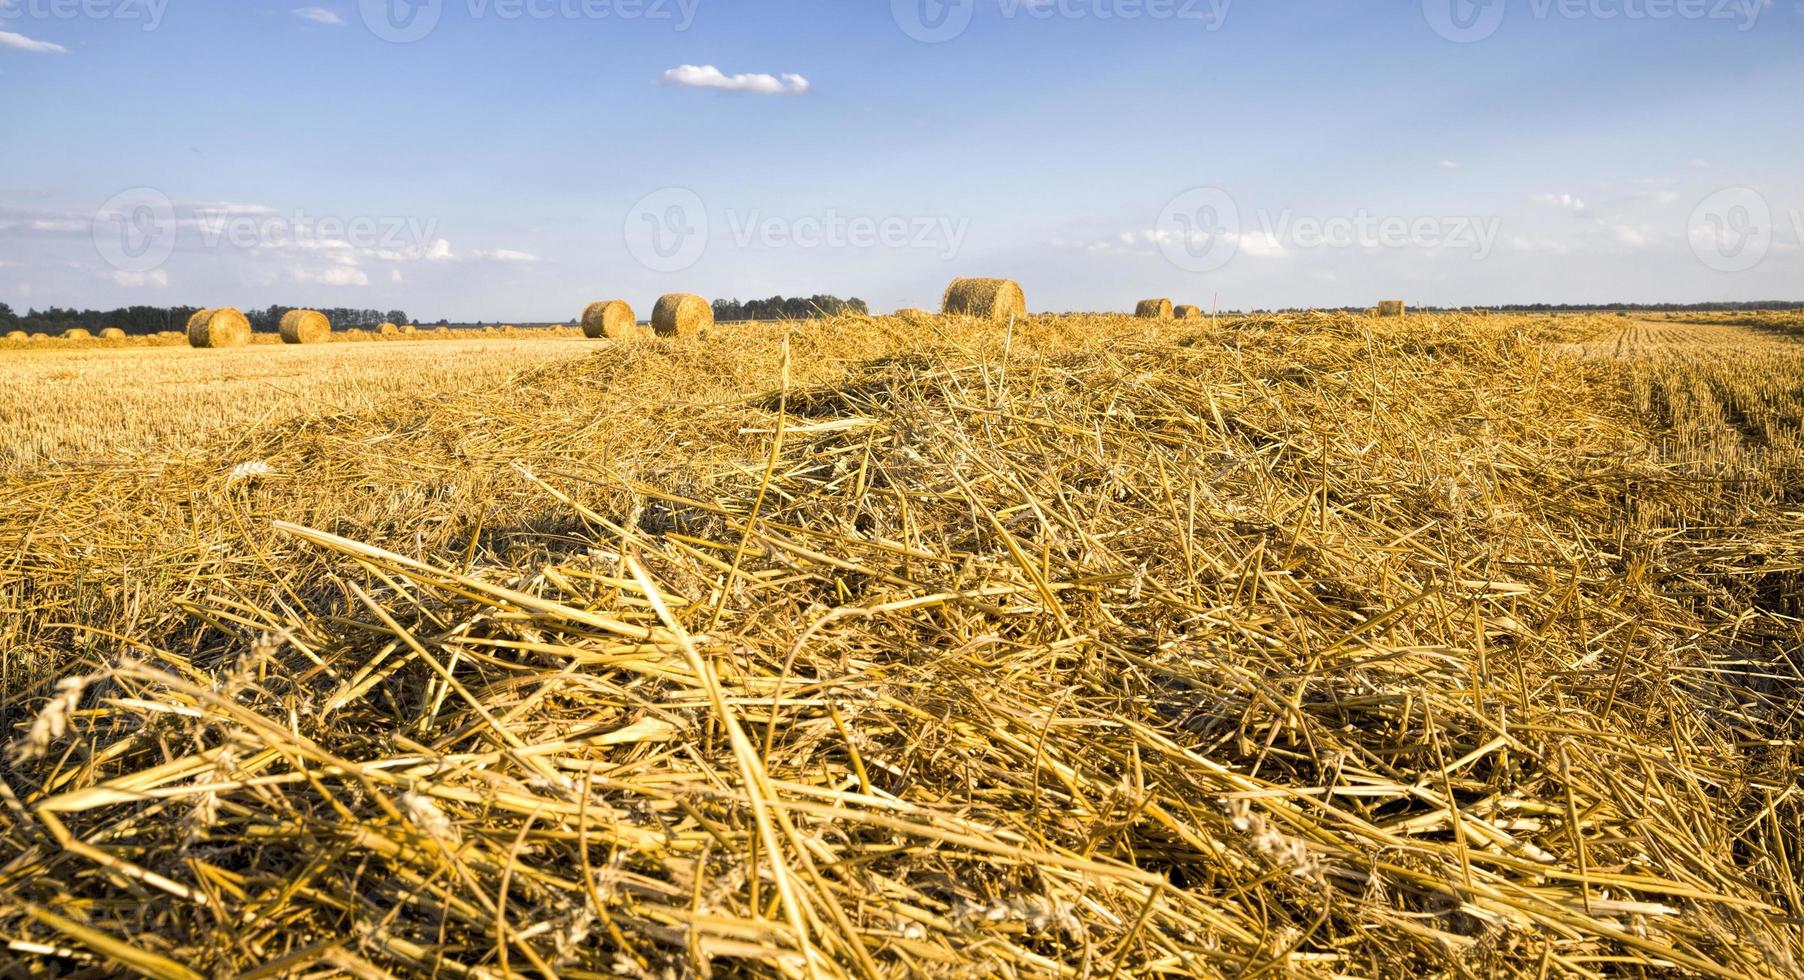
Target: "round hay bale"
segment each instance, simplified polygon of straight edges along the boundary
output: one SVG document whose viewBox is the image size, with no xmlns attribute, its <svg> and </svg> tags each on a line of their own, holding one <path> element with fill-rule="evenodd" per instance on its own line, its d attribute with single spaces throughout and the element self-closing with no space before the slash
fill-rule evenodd
<svg viewBox="0 0 1804 980">
<path fill-rule="evenodd" d="M 930 319 L 932 316 L 925 311 L 917 308 L 902 308 L 895 311 L 893 315 L 898 318 L 914 320 L 923 319 Z"/>
<path fill-rule="evenodd" d="M 4 339 L 8 341 L 23 341 L 28 340 L 30 335 L 24 330 L 16 330 L 9 331 L 4 335 Z"/>
<path fill-rule="evenodd" d="M 200 325 L 205 323 L 215 311 L 209 308 L 198 310 L 189 317 L 183 332 L 184 337 L 190 335 Z"/>
<path fill-rule="evenodd" d="M 391 322 L 383 322 L 376 329 L 377 334 L 383 336 L 398 336 L 400 333 L 400 328 L 395 324 Z"/>
<path fill-rule="evenodd" d="M 99 335 L 102 339 L 113 340 L 121 340 L 126 338 L 126 333 L 121 328 L 104 328 Z"/>
<path fill-rule="evenodd" d="M 634 311 L 625 301 L 616 299 L 590 303 L 583 312 L 581 319 L 583 335 L 591 339 L 620 339 L 653 335 L 653 331 L 639 324 Z"/>
<path fill-rule="evenodd" d="M 400 326 L 400 333 L 404 335 L 414 335 L 419 333 L 418 328 L 412 324 L 405 324 Z"/>
<path fill-rule="evenodd" d="M 83 328 L 69 328 L 60 334 L 61 338 L 67 340 L 85 340 L 93 338 L 93 334 L 89 331 Z"/>
<path fill-rule="evenodd" d="M 653 310 L 652 323 L 654 332 L 660 337 L 692 337 L 713 326 L 714 320 L 712 308 L 708 301 L 694 294 L 668 294 L 658 300 Z"/>
<path fill-rule="evenodd" d="M 317 311 L 296 309 L 284 314 L 279 323 L 279 332 L 282 342 L 286 344 L 314 344 L 330 342 L 332 327 L 329 318 Z"/>
<path fill-rule="evenodd" d="M 1136 316 L 1142 318 L 1171 319 L 1174 314 L 1174 308 L 1172 302 L 1168 299 L 1149 299 L 1140 301 L 1136 308 Z"/>
<path fill-rule="evenodd" d="M 959 278 L 952 282 L 944 295 L 942 312 L 947 315 L 971 316 L 998 321 L 1026 317 L 1025 294 L 1020 285 L 1013 280 L 993 278 Z"/>
<path fill-rule="evenodd" d="M 1401 300 L 1381 300 L 1378 305 L 1376 312 L 1378 317 L 1399 317 L 1406 314 L 1406 303 Z"/>
<path fill-rule="evenodd" d="M 1183 320 L 1199 320 L 1203 318 L 1202 310 L 1198 306 L 1185 304 L 1183 305 L 1178 305 L 1173 308 L 1173 315 L 1177 318 Z"/>
<path fill-rule="evenodd" d="M 188 340 L 191 346 L 197 348 L 222 348 L 243 346 L 250 342 L 252 330 L 249 320 L 243 313 L 235 308 L 228 307 L 201 312 L 208 314 L 204 320 L 191 319 Z"/>
</svg>

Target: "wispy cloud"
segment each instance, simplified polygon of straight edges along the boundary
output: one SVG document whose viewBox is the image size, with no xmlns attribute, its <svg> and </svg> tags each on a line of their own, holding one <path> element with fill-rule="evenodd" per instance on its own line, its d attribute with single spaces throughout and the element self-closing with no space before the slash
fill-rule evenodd
<svg viewBox="0 0 1804 980">
<path fill-rule="evenodd" d="M 1541 205 L 1560 208 L 1576 212 L 1585 210 L 1586 206 L 1582 199 L 1569 193 L 1555 194 L 1547 193 L 1536 195 L 1532 198 L 1533 202 Z"/>
<path fill-rule="evenodd" d="M 499 263 L 518 264 L 532 264 L 540 261 L 538 256 L 526 252 L 508 249 L 495 249 L 493 250 L 477 250 L 472 253 L 475 258 Z"/>
<path fill-rule="evenodd" d="M 67 49 L 60 45 L 50 42 L 36 40 L 14 32 L 0 31 L 0 47 L 10 48 L 16 50 L 34 53 L 44 53 L 63 54 L 67 53 Z"/>
<path fill-rule="evenodd" d="M 346 26 L 346 21 L 337 13 L 329 9 L 315 6 L 294 9 L 293 13 L 300 18 L 319 24 L 331 26 Z"/>
<path fill-rule="evenodd" d="M 289 269 L 290 277 L 295 283 L 331 286 L 369 286 L 369 279 L 366 273 L 354 267 L 337 266 L 321 269 L 296 266 Z"/>
<path fill-rule="evenodd" d="M 1442 169 L 1451 170 L 1455 170 L 1459 169 L 1460 165 L 1456 160 L 1444 159 L 1437 164 Z"/>
<path fill-rule="evenodd" d="M 166 288 L 169 284 L 169 276 L 165 270 L 158 269 L 145 272 L 118 270 L 112 271 L 109 276 L 117 285 L 127 288 Z"/>
<path fill-rule="evenodd" d="M 800 74 L 784 73 L 779 76 L 759 73 L 727 75 L 712 65 L 683 65 L 667 71 L 660 77 L 660 84 L 676 86 L 765 95 L 800 95 L 809 92 L 813 85 Z"/>
</svg>

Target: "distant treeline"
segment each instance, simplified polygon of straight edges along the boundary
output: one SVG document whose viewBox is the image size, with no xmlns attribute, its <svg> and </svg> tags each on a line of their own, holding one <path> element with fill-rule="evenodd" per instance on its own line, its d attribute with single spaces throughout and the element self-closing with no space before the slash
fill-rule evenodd
<svg viewBox="0 0 1804 980">
<path fill-rule="evenodd" d="M 33 309 L 22 315 L 15 314 L 8 304 L 0 303 L 0 330 L 21 330 L 54 334 L 76 327 L 93 330 L 116 327 L 131 335 L 147 335 L 165 331 L 185 330 L 187 320 L 199 308 L 190 306 L 165 307 L 135 306 L 105 311 L 67 309 L 52 306 L 41 311 Z M 396 310 L 387 311 L 332 308 L 319 310 L 331 320 L 335 329 L 353 328 L 372 328 L 384 322 L 403 324 L 412 322 L 404 311 Z M 295 306 L 271 306 L 265 309 L 244 311 L 254 330 L 268 332 L 277 331 L 281 317 Z"/>
<path fill-rule="evenodd" d="M 774 296 L 768 299 L 747 301 L 731 300 L 715 300 L 712 305 L 716 321 L 797 319 L 848 314 L 869 314 L 867 302 L 857 298 L 843 299 L 835 296 L 818 294 L 807 298 Z"/>
</svg>

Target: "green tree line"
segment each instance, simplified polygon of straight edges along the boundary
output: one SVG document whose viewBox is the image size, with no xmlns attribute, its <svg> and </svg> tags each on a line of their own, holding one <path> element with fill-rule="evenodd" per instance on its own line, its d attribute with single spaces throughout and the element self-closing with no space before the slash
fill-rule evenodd
<svg viewBox="0 0 1804 980">
<path fill-rule="evenodd" d="M 150 306 L 133 306 L 104 311 L 50 306 L 42 310 L 30 309 L 23 315 L 16 314 L 8 304 L 0 303 L 0 330 L 24 330 L 28 332 L 54 334 L 77 327 L 96 331 L 114 326 L 134 336 L 186 329 L 187 319 L 200 308 L 191 306 L 158 307 Z M 384 322 L 403 324 L 412 322 L 403 310 L 382 311 L 370 309 L 332 308 L 319 311 L 330 319 L 335 329 L 372 328 Z M 262 309 L 244 311 L 254 330 L 272 332 L 277 329 L 282 315 L 296 307 L 275 305 Z"/>
<path fill-rule="evenodd" d="M 768 299 L 747 301 L 733 300 L 716 300 L 712 303 L 716 321 L 799 319 L 834 316 L 848 313 L 865 314 L 869 312 L 866 302 L 859 298 L 843 299 L 830 295 L 818 294 L 807 298 L 774 296 Z"/>
</svg>

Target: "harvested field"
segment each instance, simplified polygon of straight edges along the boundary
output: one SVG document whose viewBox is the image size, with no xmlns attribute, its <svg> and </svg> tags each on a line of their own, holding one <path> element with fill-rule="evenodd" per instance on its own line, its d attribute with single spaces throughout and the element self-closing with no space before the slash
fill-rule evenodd
<svg viewBox="0 0 1804 980">
<path fill-rule="evenodd" d="M 152 346 L 72 348 L 44 343 L 39 349 L 9 350 L 0 361 L 0 471 L 64 464 L 80 467 L 174 458 L 248 438 L 267 426 L 279 429 L 296 418 L 376 411 L 393 401 L 469 388 L 489 389 L 525 369 L 586 352 L 573 338 L 463 339 L 427 344 L 398 343 L 371 349 L 335 344 L 298 347 L 273 343 L 222 351 L 196 351 L 182 337 Z"/>
<path fill-rule="evenodd" d="M 741 326 L 704 341 L 588 344 L 503 386 L 432 383 L 381 406 L 246 428 L 172 463 L 2 474 L 0 625 L 13 760 L 0 830 L 0 933 L 36 976 L 88 968 L 188 976 L 276 970 L 411 975 L 956 974 L 983 966 L 1006 975 L 1797 975 L 1801 965 L 1797 691 L 1804 539 L 1781 456 L 1712 460 L 1703 401 L 1661 396 L 1677 361 L 1581 356 L 1620 325 L 1612 318 L 1413 316 L 1228 317 L 1218 325 L 1121 317 L 1028 317 L 1006 332 L 985 321 L 880 317 Z"/>
</svg>

